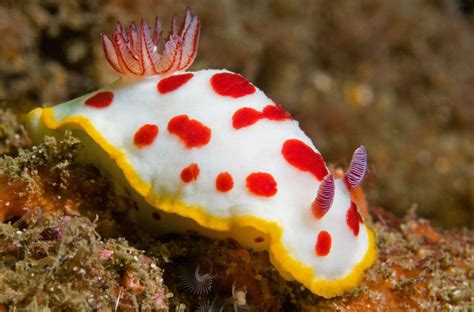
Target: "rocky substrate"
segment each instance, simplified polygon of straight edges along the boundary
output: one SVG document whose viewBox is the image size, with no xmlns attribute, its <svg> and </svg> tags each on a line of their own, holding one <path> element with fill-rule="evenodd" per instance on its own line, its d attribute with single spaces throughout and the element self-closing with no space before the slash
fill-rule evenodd
<svg viewBox="0 0 474 312">
<path fill-rule="evenodd" d="M 402 220 L 382 208 L 369 207 L 369 213 L 364 216 L 377 233 L 379 254 L 376 264 L 368 270 L 360 286 L 340 297 L 325 299 L 312 294 L 297 283 L 284 281 L 270 263 L 267 253 L 243 249 L 233 241 L 219 241 L 191 235 L 172 235 L 155 239 L 134 229 L 126 216 L 127 209 L 133 206 L 128 199 L 116 195 L 110 183 L 96 167 L 79 164 L 76 157 L 82 149 L 80 141 L 68 135 L 61 141 L 48 137 L 40 146 L 31 146 L 16 118 L 10 111 L 4 110 L 2 127 L 10 129 L 0 143 L 0 150 L 4 152 L 0 159 L 0 269 L 0 311 L 35 311 L 43 309 L 76 311 L 91 310 L 105 311 L 166 310 L 185 310 L 216 311 L 223 307 L 225 311 L 255 310 L 286 311 L 303 310 L 307 311 L 334 310 L 349 311 L 408 310 L 468 310 L 474 306 L 474 233 L 466 229 L 446 231 L 433 228 L 428 221 L 418 218 L 413 210 Z M 209 281 L 201 291 L 197 291 L 193 279 L 197 267 L 200 275 Z"/>
</svg>

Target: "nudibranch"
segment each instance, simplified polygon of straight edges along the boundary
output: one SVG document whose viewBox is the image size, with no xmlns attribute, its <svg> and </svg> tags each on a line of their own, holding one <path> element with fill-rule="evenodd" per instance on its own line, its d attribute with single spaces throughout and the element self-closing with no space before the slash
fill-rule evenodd
<svg viewBox="0 0 474 312">
<path fill-rule="evenodd" d="M 201 21 L 188 10 L 180 26 L 173 17 L 169 34 L 163 37 L 159 20 L 150 28 L 144 21 L 125 30 L 118 23 L 112 36 L 102 35 L 103 47 L 107 60 L 121 78 L 110 85 L 86 95 L 52 107 L 38 108 L 28 113 L 27 124 L 33 140 L 40 141 L 44 135 L 60 135 L 67 129 L 84 142 L 84 160 L 96 165 L 112 178 L 119 192 L 133 198 L 137 209 L 132 209 L 131 218 L 140 227 L 156 233 L 194 233 L 215 238 L 232 238 L 244 246 L 256 250 L 268 250 L 272 262 L 284 278 L 297 280 L 313 292 L 324 297 L 336 296 L 359 283 L 365 270 L 374 262 L 376 256 L 375 235 L 364 222 L 350 196 L 350 191 L 361 183 L 366 171 L 367 155 L 364 147 L 357 148 L 345 176 L 337 179 L 329 171 L 321 155 L 290 114 L 242 76 L 225 70 L 184 71 L 192 64 L 197 52 Z"/>
</svg>

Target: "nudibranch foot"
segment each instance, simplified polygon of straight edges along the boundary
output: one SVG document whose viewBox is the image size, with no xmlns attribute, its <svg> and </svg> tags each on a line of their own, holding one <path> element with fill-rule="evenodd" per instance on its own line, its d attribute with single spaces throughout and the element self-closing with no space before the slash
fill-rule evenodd
<svg viewBox="0 0 474 312">
<path fill-rule="evenodd" d="M 95 164 L 111 177 L 118 191 L 136 201 L 137 209 L 130 209 L 130 216 L 139 227 L 155 233 L 194 233 L 215 238 L 232 238 L 244 246 L 258 250 L 268 250 L 273 264 L 285 278 L 297 280 L 319 296 L 331 297 L 357 285 L 366 269 L 376 260 L 375 235 L 364 223 L 355 203 L 351 201 L 350 190 L 361 183 L 367 166 L 367 155 L 364 147 L 357 148 L 346 177 L 337 179 L 330 173 L 322 156 L 291 115 L 242 76 L 225 70 L 183 71 L 195 57 L 200 23 L 188 10 L 182 26 L 178 28 L 174 18 L 165 53 L 159 56 L 156 51 L 161 29 L 157 21 L 152 33 L 143 21 L 138 27 L 132 25 L 126 33 L 119 25 L 111 39 L 104 35 L 104 49 L 111 66 L 122 75 L 144 75 L 138 79 L 121 79 L 104 88 L 65 103 L 32 111 L 28 116 L 28 128 L 33 140 L 39 140 L 46 134 L 60 136 L 63 130 L 71 130 L 84 144 L 84 160 Z"/>
</svg>

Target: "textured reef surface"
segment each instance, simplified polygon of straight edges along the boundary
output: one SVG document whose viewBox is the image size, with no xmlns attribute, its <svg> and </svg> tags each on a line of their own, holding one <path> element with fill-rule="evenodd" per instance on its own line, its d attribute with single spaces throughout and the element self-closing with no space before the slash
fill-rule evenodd
<svg viewBox="0 0 474 312">
<path fill-rule="evenodd" d="M 17 138 L 0 141 L 0 148 L 11 151 L 15 156 L 3 156 L 0 160 L 0 220 L 5 222 L 0 225 L 0 311 L 17 308 L 33 311 L 48 307 L 55 309 L 79 311 L 85 309 L 134 311 L 138 307 L 145 309 L 175 310 L 221 308 L 230 311 L 246 308 L 255 311 L 266 310 L 339 310 L 420 309 L 437 310 L 473 307 L 474 233 L 468 230 L 437 230 L 427 220 L 417 218 L 413 210 L 402 219 L 381 208 L 370 209 L 370 215 L 363 216 L 377 232 L 379 254 L 376 264 L 367 271 L 359 287 L 341 296 L 329 300 L 316 296 L 297 283 L 284 281 L 270 263 L 267 252 L 258 253 L 243 249 L 231 240 L 212 240 L 193 235 L 171 235 L 155 239 L 132 228 L 126 215 L 127 209 L 135 209 L 128 200 L 115 194 L 111 184 L 95 167 L 79 165 L 77 156 L 82 147 L 80 141 L 68 135 L 62 142 L 48 136 L 42 145 L 31 147 L 12 111 L 3 110 L 4 120 L 0 127 Z M 24 148 L 16 151 L 17 144 Z"/>
</svg>

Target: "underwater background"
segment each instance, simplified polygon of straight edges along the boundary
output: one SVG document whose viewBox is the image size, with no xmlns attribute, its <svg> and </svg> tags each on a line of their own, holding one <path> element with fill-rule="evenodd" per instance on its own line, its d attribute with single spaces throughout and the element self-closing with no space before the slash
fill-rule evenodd
<svg viewBox="0 0 474 312">
<path fill-rule="evenodd" d="M 111 33 L 118 19 L 125 25 L 144 17 L 150 23 L 157 15 L 166 25 L 173 13 L 181 14 L 188 5 L 203 22 L 198 55 L 191 71 L 206 68 L 225 68 L 243 74 L 271 98 L 292 113 L 330 164 L 347 168 L 354 149 L 362 144 L 368 148 L 370 169 L 365 185 L 370 207 L 383 207 L 401 216 L 412 208 L 435 224 L 449 228 L 464 226 L 473 227 L 474 191 L 474 151 L 473 138 L 474 98 L 474 5 L 472 1 L 445 1 L 411 0 L 389 1 L 298 0 L 220 1 L 211 0 L 189 1 L 158 0 L 152 1 L 106 1 L 94 0 L 72 1 L 46 0 L 18 1 L 2 0 L 0 4 L 0 100 L 21 114 L 36 106 L 59 103 L 102 87 L 118 77 L 103 57 L 100 32 Z"/>
<path fill-rule="evenodd" d="M 9 311 L 254 311 L 474 311 L 474 213 L 474 0 L 194 0 L 111 0 L 0 0 L 0 312 Z M 37 106 L 53 105 L 103 87 L 118 78 L 105 59 L 99 34 L 113 32 L 117 20 L 126 26 L 143 18 L 149 23 L 159 16 L 166 31 L 173 13 L 181 17 L 188 5 L 201 20 L 202 26 L 198 56 L 190 70 L 225 68 L 241 73 L 294 116 L 333 169 L 347 169 L 354 149 L 365 144 L 369 153 L 369 171 L 363 186 L 368 198 L 368 211 L 359 196 L 362 217 L 377 234 L 377 260 L 357 287 L 329 300 L 315 295 L 296 281 L 287 281 L 275 270 L 268 253 L 244 249 L 232 239 L 214 240 L 192 233 L 154 237 L 131 225 L 128 212 L 137 206 L 126 196 L 117 193 L 109 178 L 95 166 L 81 163 L 82 142 L 68 134 L 60 139 L 46 136 L 42 144 L 33 145 L 22 125 L 22 114 Z M 191 287 L 206 276 L 200 295 Z"/>
</svg>

